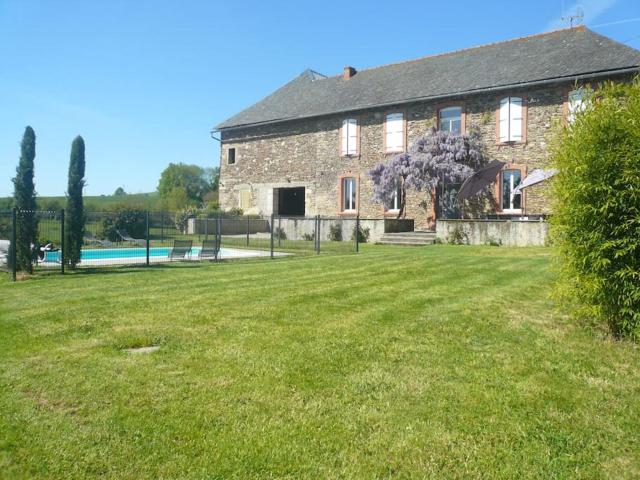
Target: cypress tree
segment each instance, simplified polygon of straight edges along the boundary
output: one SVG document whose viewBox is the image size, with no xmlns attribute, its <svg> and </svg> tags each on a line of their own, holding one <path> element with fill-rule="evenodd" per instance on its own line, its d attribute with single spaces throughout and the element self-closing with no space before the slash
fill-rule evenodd
<svg viewBox="0 0 640 480">
<path fill-rule="evenodd" d="M 14 186 L 14 206 L 19 210 L 16 228 L 16 245 L 10 247 L 16 249 L 16 269 L 32 272 L 33 246 L 35 245 L 37 232 L 36 207 L 34 181 L 34 166 L 36 137 L 32 127 L 26 126 L 21 145 L 21 155 L 16 171 L 16 176 L 12 179 Z"/>
<path fill-rule="evenodd" d="M 85 172 L 85 145 L 82 136 L 77 136 L 73 141 L 71 151 L 68 176 L 67 199 L 65 217 L 65 259 L 71 269 L 75 268 L 80 261 L 81 249 L 83 240 L 85 225 L 85 215 L 83 203 L 83 188 L 85 184 L 84 178 Z"/>
</svg>

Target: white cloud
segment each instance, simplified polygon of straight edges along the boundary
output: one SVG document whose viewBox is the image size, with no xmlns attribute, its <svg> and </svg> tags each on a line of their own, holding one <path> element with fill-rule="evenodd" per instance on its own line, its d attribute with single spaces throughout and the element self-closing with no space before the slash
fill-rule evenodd
<svg viewBox="0 0 640 480">
<path fill-rule="evenodd" d="M 584 17 L 582 23 L 587 25 L 596 19 L 615 4 L 617 0 L 582 0 L 572 4 L 564 10 L 560 16 L 553 19 L 547 25 L 547 30 L 552 30 L 567 27 L 571 24 L 568 20 L 563 20 L 559 17 L 563 17 L 567 18 L 572 15 L 575 15 L 578 9 L 581 9 L 584 14 Z"/>
</svg>

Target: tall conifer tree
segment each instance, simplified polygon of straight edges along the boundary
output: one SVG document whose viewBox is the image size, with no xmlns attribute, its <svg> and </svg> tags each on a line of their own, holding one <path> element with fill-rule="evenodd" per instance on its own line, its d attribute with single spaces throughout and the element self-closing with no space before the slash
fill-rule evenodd
<svg viewBox="0 0 640 480">
<path fill-rule="evenodd" d="M 85 145 L 82 136 L 77 136 L 73 141 L 71 151 L 68 176 L 67 199 L 65 217 L 65 260 L 69 267 L 73 269 L 80 261 L 81 250 L 85 227 L 85 215 L 83 203 L 83 188 L 85 184 L 84 178 L 85 172 Z"/>
<path fill-rule="evenodd" d="M 32 272 L 33 247 L 36 241 L 37 231 L 36 207 L 34 181 L 34 165 L 36 136 L 32 127 L 26 126 L 21 145 L 21 155 L 16 171 L 16 175 L 13 179 L 14 187 L 14 205 L 19 211 L 16 229 L 16 245 L 11 245 L 12 249 L 16 249 L 15 255 L 16 259 L 16 269 Z"/>
</svg>

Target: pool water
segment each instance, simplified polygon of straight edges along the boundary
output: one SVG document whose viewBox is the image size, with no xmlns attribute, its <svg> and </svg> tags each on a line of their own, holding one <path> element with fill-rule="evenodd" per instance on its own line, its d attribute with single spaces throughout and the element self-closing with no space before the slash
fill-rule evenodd
<svg viewBox="0 0 640 480">
<path fill-rule="evenodd" d="M 134 248 L 100 249 L 81 249 L 81 260 L 99 260 L 112 259 L 135 258 L 146 258 L 146 248 L 142 247 Z M 171 250 L 171 247 L 153 247 L 149 249 L 149 257 L 168 257 Z M 45 262 L 60 262 L 60 252 L 46 252 L 45 257 Z M 192 247 L 190 255 L 194 257 L 198 254 L 200 247 Z M 222 248 L 221 253 L 225 250 Z"/>
</svg>

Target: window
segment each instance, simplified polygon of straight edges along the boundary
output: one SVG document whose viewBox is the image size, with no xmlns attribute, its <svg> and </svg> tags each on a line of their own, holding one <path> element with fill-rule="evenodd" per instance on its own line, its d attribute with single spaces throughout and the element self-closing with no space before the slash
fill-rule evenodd
<svg viewBox="0 0 640 480">
<path fill-rule="evenodd" d="M 513 142 L 519 142 L 523 141 L 524 135 L 524 122 L 523 99 L 520 97 L 507 97 L 500 100 L 499 117 L 499 139 L 500 143 Z"/>
<path fill-rule="evenodd" d="M 462 108 L 458 106 L 451 106 L 453 107 L 442 108 L 439 112 L 439 127 L 438 125 L 440 131 L 451 132 L 457 134 L 462 133 Z"/>
<path fill-rule="evenodd" d="M 341 187 L 342 191 L 342 211 L 347 212 L 355 212 L 357 208 L 356 207 L 357 194 L 356 187 L 356 177 L 342 177 L 342 183 Z"/>
<path fill-rule="evenodd" d="M 404 150 L 404 117 L 403 113 L 394 113 L 386 115 L 385 126 L 385 152 L 399 152 Z"/>
<path fill-rule="evenodd" d="M 229 148 L 227 152 L 227 161 L 229 165 L 234 164 L 235 164 L 236 158 L 235 152 L 236 154 L 235 148 Z"/>
<path fill-rule="evenodd" d="M 504 170 L 501 174 L 501 199 L 502 211 L 506 213 L 520 213 L 522 206 L 522 194 L 520 193 L 513 195 L 513 191 L 517 187 L 521 180 L 521 170 Z"/>
<path fill-rule="evenodd" d="M 585 110 L 586 106 L 585 97 L 585 92 L 584 88 L 579 88 L 568 93 L 568 97 L 567 110 L 567 120 L 570 124 L 574 122 L 577 114 Z"/>
<path fill-rule="evenodd" d="M 401 200 L 401 187 L 399 184 L 394 193 L 394 195 L 392 201 L 387 205 L 387 209 L 385 209 L 389 212 L 399 212 L 401 203 L 400 198 Z"/>
<path fill-rule="evenodd" d="M 358 125 L 357 120 L 352 118 L 343 120 L 341 132 L 341 156 L 354 156 L 358 154 Z"/>
</svg>

